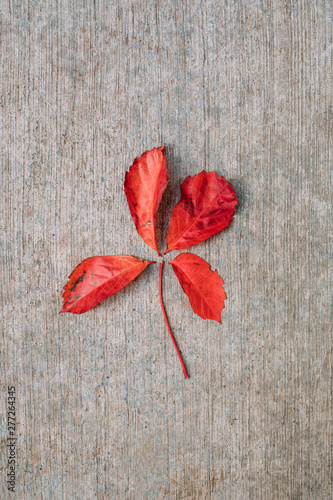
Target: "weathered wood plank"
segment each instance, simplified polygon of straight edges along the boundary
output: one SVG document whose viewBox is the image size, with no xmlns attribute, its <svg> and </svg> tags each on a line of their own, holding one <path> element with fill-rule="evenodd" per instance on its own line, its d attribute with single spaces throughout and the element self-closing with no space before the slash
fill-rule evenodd
<svg viewBox="0 0 333 500">
<path fill-rule="evenodd" d="M 16 386 L 18 422 L 16 499 L 75 499 L 332 499 L 332 367 L 330 263 L 332 227 L 330 215 L 332 190 L 330 173 L 332 113 L 331 86 L 332 2 L 327 0 L 284 2 L 280 0 L 143 2 L 74 0 L 16 1 L 2 1 L 1 130 L 1 330 L 0 360 L 1 380 L 1 498 L 16 498 L 7 491 L 6 410 L 7 386 Z M 164 324 L 158 298 L 158 266 L 152 266 L 131 285 L 83 316 L 59 315 L 62 287 L 73 268 L 87 256 L 126 253 L 151 259 L 154 255 L 135 232 L 123 191 L 124 174 L 138 154 L 165 142 L 170 176 L 159 219 L 161 236 L 165 238 L 172 208 L 178 198 L 180 181 L 202 170 L 216 170 L 232 182 L 241 200 L 230 228 L 191 250 L 220 271 L 228 298 L 221 325 L 195 317 L 171 269 L 166 269 L 164 280 L 165 307 L 191 377 L 186 383 Z"/>
</svg>

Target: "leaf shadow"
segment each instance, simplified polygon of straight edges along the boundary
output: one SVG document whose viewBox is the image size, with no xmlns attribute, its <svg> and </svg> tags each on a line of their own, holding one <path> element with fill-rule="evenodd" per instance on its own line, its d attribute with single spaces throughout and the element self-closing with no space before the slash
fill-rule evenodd
<svg viewBox="0 0 333 500">
<path fill-rule="evenodd" d="M 238 202 L 235 208 L 235 214 L 236 214 L 243 211 L 244 207 L 244 203 L 247 198 L 246 194 L 242 186 L 241 177 L 237 177 L 233 177 L 229 179 L 228 177 L 227 179 L 232 185 L 237 197 L 238 201 Z M 232 223 L 226 228 L 227 230 L 231 225 L 232 227 Z M 224 173 L 219 174 L 224 176 L 225 173 Z"/>
</svg>

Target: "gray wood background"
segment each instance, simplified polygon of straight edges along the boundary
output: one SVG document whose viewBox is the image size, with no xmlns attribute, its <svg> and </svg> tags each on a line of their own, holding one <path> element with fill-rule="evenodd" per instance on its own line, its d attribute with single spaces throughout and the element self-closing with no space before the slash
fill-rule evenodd
<svg viewBox="0 0 333 500">
<path fill-rule="evenodd" d="M 1 380 L 0 413 L 1 418 L 0 497 L 23 499 L 292 499 L 332 499 L 332 361 L 330 273 L 332 180 L 330 174 L 332 114 L 331 86 L 332 2 L 328 0 L 207 0 L 139 1 L 121 0 L 2 0 L 1 5 L 2 62 L 1 67 Z M 163 283 L 166 310 L 191 377 L 186 382 L 165 326 L 158 298 L 158 266 L 151 266 L 131 285 L 82 316 L 60 314 L 62 289 L 70 272 L 84 257 L 125 253 L 149 259 L 156 257 L 135 232 L 123 190 L 124 175 L 137 155 L 165 143 L 170 180 L 158 217 L 161 237 L 165 239 L 171 211 L 179 196 L 179 185 L 187 175 L 216 170 L 232 182 L 240 199 L 232 225 L 220 234 L 191 249 L 217 269 L 224 280 L 228 298 L 221 325 L 195 317 L 170 266 L 166 266 Z M 17 396 L 17 493 L 7 493 L 6 410 L 7 386 L 15 385 Z M 172 252 L 164 261 L 172 260 L 178 253 Z"/>
</svg>

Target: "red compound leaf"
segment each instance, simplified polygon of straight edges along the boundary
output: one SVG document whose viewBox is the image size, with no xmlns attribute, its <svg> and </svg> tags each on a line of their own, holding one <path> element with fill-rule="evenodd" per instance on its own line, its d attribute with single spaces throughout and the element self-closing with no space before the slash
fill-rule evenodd
<svg viewBox="0 0 333 500">
<path fill-rule="evenodd" d="M 217 177 L 216 172 L 207 173 L 204 171 L 193 177 L 188 176 L 181 186 L 181 198 L 175 207 L 172 213 L 169 231 L 167 237 L 167 249 L 164 253 L 174 250 L 182 250 L 202 242 L 221 231 L 229 225 L 233 217 L 235 207 L 238 201 L 231 184 L 223 177 Z"/>
<path fill-rule="evenodd" d="M 85 259 L 76 267 L 69 277 L 69 282 L 65 285 L 63 296 L 64 304 L 61 312 L 70 312 L 76 314 L 80 314 L 89 310 L 106 298 L 114 294 L 123 288 L 137 277 L 152 261 L 148 261 L 128 255 L 103 256 L 98 256 Z"/>
<path fill-rule="evenodd" d="M 171 250 L 182 250 L 199 243 L 218 233 L 230 224 L 238 201 L 231 184 L 222 177 L 217 177 L 216 172 L 207 173 L 204 171 L 193 177 L 188 177 L 181 186 L 181 199 L 173 210 L 167 240 L 167 252 Z M 118 292 L 138 276 L 151 262 L 128 255 L 102 256 L 86 258 L 75 268 L 64 288 L 62 312 L 81 314 L 91 309 L 104 299 Z M 143 153 L 140 158 L 136 158 L 130 170 L 126 173 L 124 187 L 128 203 L 137 231 L 146 243 L 160 254 L 156 238 L 155 215 L 167 184 L 167 169 L 163 146 Z M 188 296 L 194 312 L 204 319 L 212 319 L 221 323 L 221 314 L 226 296 L 223 287 L 224 282 L 216 271 L 211 271 L 209 264 L 199 257 L 189 252 L 180 255 L 170 263 L 184 291 Z M 170 326 L 163 302 L 162 291 L 163 262 L 160 262 L 160 274 L 159 291 L 161 306 L 166 325 L 180 361 L 185 378 L 189 377 L 188 373 Z"/>
<path fill-rule="evenodd" d="M 144 152 L 140 158 L 136 158 L 125 178 L 124 188 L 131 214 L 138 232 L 146 243 L 160 254 L 157 243 L 156 238 L 155 216 L 163 193 L 167 185 L 167 171 L 165 157 L 163 153 L 164 146 Z"/>
<path fill-rule="evenodd" d="M 199 316 L 204 319 L 212 319 L 221 323 L 221 313 L 224 306 L 224 301 L 226 297 L 223 287 L 224 282 L 218 274 L 216 270 L 213 273 L 210 269 L 210 265 L 203 259 L 191 253 L 183 253 L 178 256 L 170 263 L 184 291 L 188 297 L 193 310 Z"/>
</svg>

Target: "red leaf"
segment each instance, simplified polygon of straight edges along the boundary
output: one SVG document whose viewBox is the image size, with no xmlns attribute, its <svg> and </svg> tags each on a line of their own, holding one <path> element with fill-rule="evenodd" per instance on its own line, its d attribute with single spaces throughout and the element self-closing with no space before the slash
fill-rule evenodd
<svg viewBox="0 0 333 500">
<path fill-rule="evenodd" d="M 65 285 L 63 296 L 64 304 L 61 312 L 69 312 L 79 314 L 86 312 L 95 306 L 104 299 L 114 294 L 123 288 L 138 276 L 151 262 L 128 255 L 114 255 L 116 256 L 91 257 L 84 260 L 76 267 L 69 277 L 69 282 Z"/>
<path fill-rule="evenodd" d="M 165 157 L 163 153 L 164 146 L 153 149 L 142 154 L 140 158 L 136 158 L 130 170 L 126 173 L 124 187 L 131 214 L 138 232 L 145 242 L 156 251 L 160 255 L 156 239 L 155 215 L 163 193 L 167 184 L 167 173 Z"/>
<path fill-rule="evenodd" d="M 164 254 L 171 250 L 182 250 L 204 241 L 210 237 L 218 233 L 229 225 L 233 217 L 235 207 L 238 201 L 232 186 L 223 176 L 217 177 L 216 172 L 207 173 L 204 171 L 193 177 L 187 177 L 181 186 L 181 199 L 175 207 L 172 214 L 171 219 L 170 226 L 167 237 L 167 249 Z"/>
<path fill-rule="evenodd" d="M 222 285 L 224 284 L 222 279 L 218 274 L 216 270 L 213 273 L 210 269 L 210 265 L 203 259 L 191 253 L 184 253 L 179 255 L 170 263 L 184 291 L 189 298 L 193 311 L 203 319 L 212 319 L 221 323 L 221 313 L 224 306 L 224 301 L 227 298 Z"/>
</svg>

